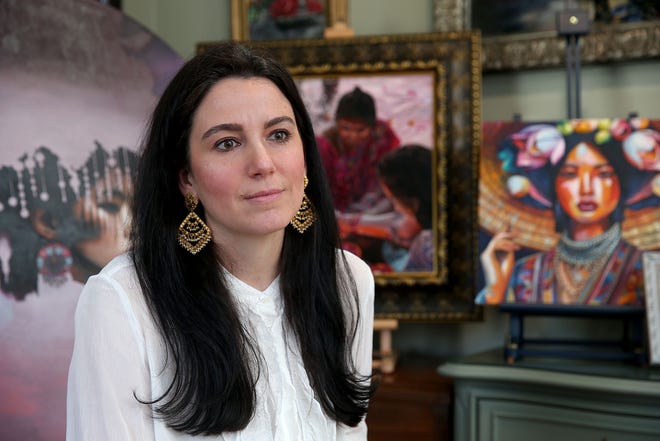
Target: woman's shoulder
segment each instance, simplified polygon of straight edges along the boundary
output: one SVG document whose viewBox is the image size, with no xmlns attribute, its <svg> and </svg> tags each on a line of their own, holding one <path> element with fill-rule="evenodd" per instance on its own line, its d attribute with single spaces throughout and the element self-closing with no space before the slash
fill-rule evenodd
<svg viewBox="0 0 660 441">
<path fill-rule="evenodd" d="M 355 254 L 350 251 L 343 249 L 337 249 L 338 253 L 343 253 L 350 268 L 361 271 L 370 271 L 368 264 L 363 260 Z"/>
<path fill-rule="evenodd" d="M 125 306 L 130 306 L 135 309 L 140 309 L 144 306 L 140 287 L 133 262 L 129 253 L 125 253 L 119 255 L 114 258 L 97 274 L 90 277 L 83 288 L 81 295 L 80 303 L 105 304 L 112 304 L 119 303 Z"/>
<path fill-rule="evenodd" d="M 103 274 L 107 276 L 114 276 L 118 272 L 124 270 L 133 270 L 134 267 L 132 259 L 129 252 L 125 252 L 116 256 L 107 263 L 101 270 L 98 274 Z"/>
<path fill-rule="evenodd" d="M 87 340 L 110 333 L 113 337 L 106 337 L 115 344 L 125 344 L 129 337 L 137 346 L 141 354 L 146 354 L 147 348 L 146 341 L 157 332 L 156 328 L 142 293 L 130 254 L 122 254 L 113 259 L 97 274 L 89 278 L 84 286 L 78 301 L 75 315 L 76 339 Z"/>
<path fill-rule="evenodd" d="M 134 264 L 129 252 L 125 252 L 112 259 L 95 277 L 132 290 L 139 285 L 137 281 L 137 276 Z"/>
<path fill-rule="evenodd" d="M 358 256 L 347 250 L 337 250 L 345 256 L 345 261 L 355 281 L 358 288 L 365 287 L 369 287 L 374 285 L 374 279 L 373 274 L 368 264 Z"/>
</svg>

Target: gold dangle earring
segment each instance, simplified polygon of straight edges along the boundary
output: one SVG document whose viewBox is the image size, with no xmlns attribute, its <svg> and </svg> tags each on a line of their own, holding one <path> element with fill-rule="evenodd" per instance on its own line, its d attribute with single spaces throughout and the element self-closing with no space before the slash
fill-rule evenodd
<svg viewBox="0 0 660 441">
<path fill-rule="evenodd" d="M 315 220 L 316 216 L 311 202 L 304 192 L 302 202 L 300 207 L 293 218 L 290 223 L 298 232 L 302 234 Z M 309 181 L 306 175 L 304 178 L 304 188 L 306 188 L 309 182 Z"/>
<path fill-rule="evenodd" d="M 202 249 L 212 238 L 210 229 L 194 211 L 198 204 L 198 197 L 192 193 L 185 194 L 185 205 L 189 213 L 180 225 L 178 229 L 177 239 L 180 245 L 189 252 L 194 255 Z"/>
</svg>

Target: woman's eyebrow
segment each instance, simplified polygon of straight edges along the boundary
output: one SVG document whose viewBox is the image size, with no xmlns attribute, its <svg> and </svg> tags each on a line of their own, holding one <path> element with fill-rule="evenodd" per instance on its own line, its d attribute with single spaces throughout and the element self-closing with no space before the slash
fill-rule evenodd
<svg viewBox="0 0 660 441">
<path fill-rule="evenodd" d="M 220 131 L 239 131 L 242 129 L 241 125 L 234 123 L 222 123 L 224 124 L 219 124 L 211 127 L 202 135 L 201 139 L 203 140 L 207 138 Z"/>
<path fill-rule="evenodd" d="M 235 123 L 223 123 L 211 127 L 202 135 L 201 139 L 203 140 L 207 138 L 220 131 L 232 131 L 236 132 L 242 130 L 242 125 Z M 283 122 L 288 122 L 295 125 L 294 121 L 291 117 L 287 116 L 280 116 L 267 121 L 264 125 L 265 128 L 269 128 L 275 125 L 279 124 Z"/>
<path fill-rule="evenodd" d="M 284 122 L 288 122 L 295 125 L 294 121 L 291 117 L 287 116 L 282 116 L 271 119 L 264 124 L 264 128 L 269 128 L 273 126 Z"/>
<path fill-rule="evenodd" d="M 574 168 L 580 167 L 580 163 L 576 161 L 572 163 L 570 160 L 565 162 L 562 166 L 563 167 L 576 167 Z M 597 163 L 592 165 L 593 168 L 611 167 L 614 168 L 610 163 L 606 162 L 601 162 L 603 163 Z"/>
</svg>

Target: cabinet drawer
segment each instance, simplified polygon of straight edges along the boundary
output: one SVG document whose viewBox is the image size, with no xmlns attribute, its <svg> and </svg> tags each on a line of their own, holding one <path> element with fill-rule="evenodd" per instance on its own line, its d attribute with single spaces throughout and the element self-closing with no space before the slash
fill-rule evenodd
<svg viewBox="0 0 660 441">
<path fill-rule="evenodd" d="M 477 413 L 479 441 L 578 441 L 658 441 L 660 437 L 660 417 L 652 418 L 643 416 L 598 412 L 568 407 L 552 406 L 526 402 L 515 402 L 491 399 L 481 399 L 478 405 Z"/>
<path fill-rule="evenodd" d="M 469 362 L 447 362 L 438 369 L 443 374 L 454 378 L 455 391 L 454 400 L 454 441 L 660 441 L 660 371 L 653 368 L 613 362 L 595 362 L 587 360 L 573 363 L 562 360 L 528 360 L 523 364 L 509 364 L 504 361 L 500 351 L 472 356 Z"/>
</svg>

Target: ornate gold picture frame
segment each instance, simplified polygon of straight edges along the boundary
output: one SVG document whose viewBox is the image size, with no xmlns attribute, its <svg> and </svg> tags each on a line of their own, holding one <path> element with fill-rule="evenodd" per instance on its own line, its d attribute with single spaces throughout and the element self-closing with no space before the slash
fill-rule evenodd
<svg viewBox="0 0 660 441">
<path fill-rule="evenodd" d="M 628 61 L 660 57 L 660 20 L 611 24 L 594 23 L 590 33 L 581 38 L 581 62 L 587 64 Z M 554 31 L 524 33 L 502 36 L 483 36 L 482 67 L 484 72 L 557 67 L 563 66 L 565 58 L 566 41 Z M 434 0 L 434 29 L 438 31 L 453 31 L 471 28 L 471 14 L 472 2 L 468 0 Z"/>
<path fill-rule="evenodd" d="M 372 266 L 377 285 L 376 317 L 432 321 L 456 321 L 476 319 L 481 313 L 473 302 L 474 290 L 473 276 L 476 266 L 476 255 L 478 154 L 480 142 L 480 41 L 478 32 L 456 32 L 445 34 L 435 33 L 398 36 L 251 42 L 285 64 L 296 80 L 305 99 L 306 82 L 328 80 L 357 84 L 376 95 L 375 102 L 379 103 L 378 88 L 368 89 L 372 83 L 389 85 L 385 89 L 392 91 L 395 81 L 415 77 L 429 86 L 421 86 L 418 95 L 426 95 L 431 101 L 428 120 L 421 123 L 429 125 L 429 147 L 431 151 L 433 223 L 432 228 L 434 262 L 432 267 L 419 271 L 378 270 L 379 266 Z M 214 42 L 200 43 L 198 50 L 202 51 Z M 401 146 L 409 143 L 407 139 L 401 139 Z M 411 117 L 410 125 L 420 122 Z"/>
</svg>

